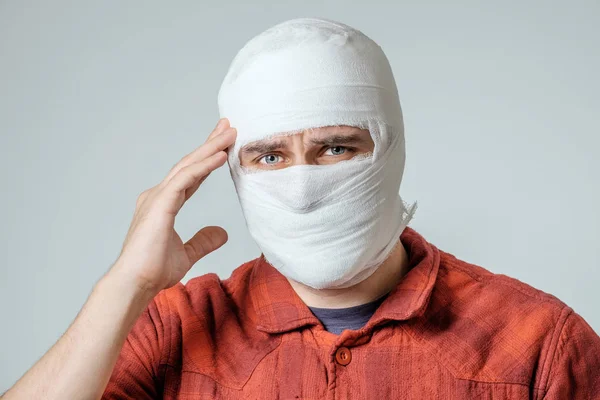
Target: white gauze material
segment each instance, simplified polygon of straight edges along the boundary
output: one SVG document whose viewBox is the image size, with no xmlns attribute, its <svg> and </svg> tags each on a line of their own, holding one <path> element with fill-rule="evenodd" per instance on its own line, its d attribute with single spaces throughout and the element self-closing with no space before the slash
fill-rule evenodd
<svg viewBox="0 0 600 400">
<path fill-rule="evenodd" d="M 228 152 L 230 170 L 250 233 L 262 251 L 267 261 L 289 278 L 317 289 L 349 287 L 371 276 L 398 243 L 400 235 L 416 211 L 416 202 L 409 209 L 399 195 L 405 160 L 405 146 L 402 114 L 395 81 L 386 56 L 378 45 L 358 30 L 337 22 L 321 19 L 304 18 L 282 22 L 249 41 L 235 57 L 220 89 L 218 100 L 221 117 L 226 117 L 237 130 L 237 141 Z M 239 151 L 245 144 L 279 135 L 294 134 L 313 127 L 348 125 L 369 129 L 375 145 L 372 155 L 356 157 L 330 165 L 296 165 L 276 170 L 249 171 L 240 165 Z"/>
</svg>

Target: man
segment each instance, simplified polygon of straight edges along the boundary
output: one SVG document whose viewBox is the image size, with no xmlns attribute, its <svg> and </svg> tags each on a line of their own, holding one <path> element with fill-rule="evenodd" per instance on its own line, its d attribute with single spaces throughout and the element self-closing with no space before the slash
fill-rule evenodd
<svg viewBox="0 0 600 400">
<path fill-rule="evenodd" d="M 585 399 L 600 398 L 600 338 L 578 314 L 556 298 L 509 277 L 497 275 L 440 250 L 407 225 L 417 207 L 407 207 L 398 194 L 404 167 L 404 134 L 399 100 L 391 69 L 381 49 L 361 32 L 337 22 L 315 19 L 297 19 L 278 24 L 247 43 L 234 60 L 218 95 L 222 119 L 204 144 L 181 160 L 161 183 L 141 194 L 119 259 L 97 285 L 72 326 L 47 354 L 5 395 L 5 399 L 156 399 L 405 399 Z M 240 266 L 227 280 L 208 273 L 183 285 L 179 282 L 196 261 L 225 244 L 228 234 L 220 227 L 205 227 L 185 244 L 173 229 L 176 214 L 208 175 L 227 161 L 250 232 L 262 250 L 261 256 Z"/>
</svg>

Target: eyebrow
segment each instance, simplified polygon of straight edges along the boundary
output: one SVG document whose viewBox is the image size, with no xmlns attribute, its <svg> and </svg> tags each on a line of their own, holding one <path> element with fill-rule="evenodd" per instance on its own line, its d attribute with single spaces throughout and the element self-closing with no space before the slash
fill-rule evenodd
<svg viewBox="0 0 600 400">
<path fill-rule="evenodd" d="M 365 141 L 362 135 L 358 134 L 351 134 L 349 135 L 333 135 L 322 138 L 312 138 L 310 141 L 311 144 L 316 145 L 328 145 L 330 146 L 335 145 L 355 143 L 364 143 Z"/>
<path fill-rule="evenodd" d="M 363 137 L 359 134 L 352 134 L 350 135 L 332 135 L 322 138 L 314 138 L 310 139 L 310 144 L 315 145 L 323 145 L 329 146 L 346 144 L 357 143 L 364 143 L 365 141 Z M 269 153 L 286 147 L 287 145 L 285 141 L 278 140 L 280 141 L 260 141 L 251 143 L 241 148 L 241 152 L 245 154 L 258 153 Z"/>
<path fill-rule="evenodd" d="M 265 153 L 272 152 L 279 149 L 286 147 L 286 143 L 281 140 L 277 141 L 260 141 L 246 145 L 246 146 L 242 147 L 241 152 L 245 154 L 254 153 Z"/>
</svg>

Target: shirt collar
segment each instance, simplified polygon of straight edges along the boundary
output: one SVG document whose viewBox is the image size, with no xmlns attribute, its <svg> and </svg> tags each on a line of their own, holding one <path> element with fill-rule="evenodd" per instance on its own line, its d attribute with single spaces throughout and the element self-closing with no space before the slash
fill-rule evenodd
<svg viewBox="0 0 600 400">
<path fill-rule="evenodd" d="M 367 324 L 373 326 L 392 320 L 402 321 L 422 315 L 427 307 L 438 274 L 440 259 L 439 250 L 427 241 L 412 228 L 406 227 L 399 238 L 408 252 L 409 270 L 378 308 Z M 249 283 L 251 300 L 257 317 L 256 321 L 258 330 L 271 333 L 280 333 L 290 331 L 308 325 L 319 325 L 319 321 L 293 289 L 285 277 L 264 259 L 264 255 L 260 256 L 253 267 Z"/>
</svg>

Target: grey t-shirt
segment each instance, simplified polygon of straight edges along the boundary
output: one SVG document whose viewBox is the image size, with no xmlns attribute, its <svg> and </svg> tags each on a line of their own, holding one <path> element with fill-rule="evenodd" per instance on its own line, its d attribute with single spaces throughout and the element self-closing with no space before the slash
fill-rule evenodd
<svg viewBox="0 0 600 400">
<path fill-rule="evenodd" d="M 357 330 L 364 326 L 375 312 L 378 307 L 387 296 L 387 294 L 372 302 L 356 306 L 345 308 L 328 308 L 308 307 L 312 312 L 323 324 L 326 330 L 335 334 L 340 334 L 344 329 Z"/>
</svg>

